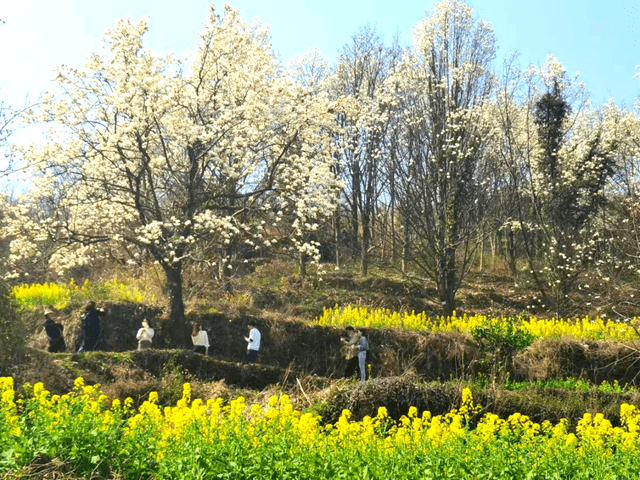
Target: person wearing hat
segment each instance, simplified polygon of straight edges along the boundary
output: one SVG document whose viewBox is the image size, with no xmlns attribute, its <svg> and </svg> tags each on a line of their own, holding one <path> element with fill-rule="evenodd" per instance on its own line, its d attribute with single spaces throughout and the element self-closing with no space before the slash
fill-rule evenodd
<svg viewBox="0 0 640 480">
<path fill-rule="evenodd" d="M 148 322 L 145 318 L 142 322 L 142 328 L 139 329 L 136 337 L 138 340 L 138 350 L 147 349 L 151 349 L 152 339 L 155 333 L 153 328 L 149 326 Z"/>
<path fill-rule="evenodd" d="M 66 344 L 63 335 L 64 326 L 60 323 L 55 322 L 52 317 L 54 314 L 53 308 L 50 306 L 44 310 L 45 322 L 44 326 L 49 342 L 48 351 L 52 353 L 66 352 Z"/>
</svg>

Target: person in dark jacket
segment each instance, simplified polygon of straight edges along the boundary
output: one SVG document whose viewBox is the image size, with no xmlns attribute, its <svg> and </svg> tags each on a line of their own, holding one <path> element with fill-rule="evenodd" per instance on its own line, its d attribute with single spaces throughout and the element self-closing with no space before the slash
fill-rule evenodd
<svg viewBox="0 0 640 480">
<path fill-rule="evenodd" d="M 84 339 L 83 344 L 80 348 L 79 353 L 83 351 L 93 351 L 97 349 L 97 346 L 100 339 L 101 331 L 101 327 L 100 316 L 103 312 L 97 309 L 95 301 L 88 301 L 85 307 L 85 312 L 82 317 L 82 327 Z"/>
<path fill-rule="evenodd" d="M 49 342 L 48 351 L 52 353 L 66 352 L 66 344 L 63 335 L 64 326 L 60 323 L 58 323 L 52 318 L 54 314 L 52 307 L 47 307 L 44 312 L 45 320 L 44 326 Z"/>
</svg>

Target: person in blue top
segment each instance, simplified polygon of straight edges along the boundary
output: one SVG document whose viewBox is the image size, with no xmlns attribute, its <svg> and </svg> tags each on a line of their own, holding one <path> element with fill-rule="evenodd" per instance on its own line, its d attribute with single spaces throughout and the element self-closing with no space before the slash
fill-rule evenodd
<svg viewBox="0 0 640 480">
<path fill-rule="evenodd" d="M 247 325 L 249 330 L 249 337 L 244 337 L 245 341 L 247 341 L 247 350 L 246 361 L 249 363 L 256 363 L 259 349 L 260 349 L 261 335 L 256 326 L 251 320 Z"/>
</svg>

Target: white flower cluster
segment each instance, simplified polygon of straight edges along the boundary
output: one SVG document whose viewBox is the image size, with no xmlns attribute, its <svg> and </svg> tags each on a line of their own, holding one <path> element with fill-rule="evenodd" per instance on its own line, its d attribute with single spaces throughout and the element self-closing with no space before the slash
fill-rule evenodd
<svg viewBox="0 0 640 480">
<path fill-rule="evenodd" d="M 29 146 L 22 151 L 33 187 L 18 204 L 6 206 L 5 235 L 12 239 L 12 261 L 16 266 L 21 259 L 43 254 L 43 244 L 55 245 L 46 258 L 54 271 L 90 263 L 108 252 L 135 262 L 146 254 L 174 272 L 197 249 L 229 246 L 245 241 L 259 248 L 278 244 L 277 230 L 257 229 L 256 216 L 271 212 L 269 205 L 282 205 L 282 212 L 269 220 L 282 227 L 284 238 L 293 235 L 302 246 L 305 233 L 317 231 L 319 219 L 333 211 L 338 183 L 330 168 L 334 163 L 329 132 L 335 123 L 327 96 L 309 83 L 298 82 L 292 75 L 279 69 L 270 44 L 268 29 L 257 23 L 247 25 L 236 11 L 226 6 L 220 15 L 212 8 L 195 53 L 181 60 L 160 56 L 145 48 L 143 39 L 148 23 L 122 20 L 104 36 L 104 49 L 89 56 L 82 69 L 60 68 L 58 74 L 59 93 L 46 95 L 39 109 L 33 111 L 30 120 L 49 124 L 48 139 L 44 144 Z"/>
</svg>

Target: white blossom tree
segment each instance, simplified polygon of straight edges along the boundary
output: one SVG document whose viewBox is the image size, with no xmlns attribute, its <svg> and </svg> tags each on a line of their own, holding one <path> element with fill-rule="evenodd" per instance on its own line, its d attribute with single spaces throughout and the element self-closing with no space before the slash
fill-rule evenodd
<svg viewBox="0 0 640 480">
<path fill-rule="evenodd" d="M 624 288 L 631 287 L 637 290 L 638 275 L 640 275 L 640 102 L 636 102 L 634 109 L 622 111 L 617 134 L 618 146 L 616 152 L 616 170 L 605 190 L 607 205 L 601 217 L 603 236 L 608 241 L 602 271 L 616 288 Z M 630 294 L 623 302 L 634 310 L 639 306 L 637 294 Z"/>
<path fill-rule="evenodd" d="M 602 248 L 597 215 L 606 203 L 605 186 L 617 167 L 619 146 L 625 135 L 623 125 L 627 115 L 610 102 L 597 110 L 591 107 L 584 85 L 569 77 L 560 62 L 550 55 L 541 67 L 532 66 L 522 73 L 507 63 L 502 85 L 493 106 L 492 122 L 494 127 L 492 150 L 500 158 L 509 196 L 513 199 L 512 217 L 506 220 L 502 227 L 517 230 L 521 236 L 530 273 L 541 295 L 540 303 L 546 307 L 555 307 L 558 314 L 570 312 L 570 293 L 579 286 L 574 283 L 584 266 L 595 265 L 595 251 Z"/>
<path fill-rule="evenodd" d="M 322 234 L 322 227 L 333 215 L 339 200 L 339 194 L 342 184 L 335 172 L 334 162 L 327 161 L 327 154 L 335 155 L 334 134 L 336 126 L 325 117 L 322 123 L 317 123 L 316 142 L 308 138 L 299 137 L 290 148 L 294 155 L 304 154 L 306 162 L 294 161 L 290 168 L 275 180 L 280 190 L 285 191 L 286 195 L 272 202 L 273 212 L 277 221 L 267 227 L 274 232 L 266 242 L 270 244 L 277 242 L 279 246 L 278 252 L 294 259 L 298 262 L 300 279 L 307 275 L 307 264 L 312 263 L 318 264 L 320 260 L 320 238 Z M 315 47 L 291 61 L 285 73 L 290 80 L 301 86 L 309 97 L 316 99 L 310 105 L 317 101 L 327 106 L 328 64 Z M 330 102 L 329 111 L 333 114 L 336 102 Z"/>
<path fill-rule="evenodd" d="M 396 121 L 402 130 L 402 140 L 398 142 L 399 182 L 402 193 L 403 222 L 406 234 L 405 245 L 411 236 L 412 257 L 419 268 L 437 283 L 444 314 L 450 315 L 455 308 L 455 296 L 474 250 L 470 245 L 475 230 L 480 223 L 480 212 L 477 207 L 480 181 L 478 169 L 486 142 L 486 129 L 482 111 L 492 92 L 493 76 L 490 67 L 495 54 L 495 41 L 491 26 L 483 20 L 475 20 L 471 7 L 458 0 L 443 0 L 434 7 L 433 12 L 419 23 L 414 29 L 414 48 L 408 51 L 396 74 L 390 76 L 386 83 L 389 94 L 393 96 L 400 116 Z"/>
<path fill-rule="evenodd" d="M 385 79 L 393 71 L 398 60 L 400 50 L 397 46 L 387 47 L 373 27 L 360 28 L 352 37 L 351 41 L 343 46 L 329 86 L 332 95 L 338 99 L 339 107 L 336 118 L 339 128 L 336 137 L 338 161 L 338 168 L 344 180 L 343 200 L 350 228 L 346 231 L 360 263 L 362 275 L 367 275 L 372 247 L 375 215 L 385 183 L 384 158 L 388 153 L 385 148 L 385 140 L 390 123 L 389 102 L 380 97 Z"/>
<path fill-rule="evenodd" d="M 205 240 L 223 252 L 231 244 L 247 241 L 257 250 L 268 240 L 260 222 L 279 223 L 283 218 L 276 213 L 284 202 L 330 204 L 333 197 L 323 183 L 334 180 L 326 173 L 332 160 L 329 137 L 323 133 L 333 120 L 328 101 L 284 75 L 274 59 L 267 28 L 257 23 L 247 24 L 228 5 L 220 15 L 212 8 L 196 51 L 183 61 L 156 54 L 142 46 L 147 23 L 122 20 L 105 35 L 105 49 L 90 56 L 81 70 L 62 67 L 57 77 L 62 93 L 45 97 L 44 105 L 32 120 L 51 123 L 47 142 L 24 151 L 33 184 L 17 208 L 11 208 L 6 233 L 13 238 L 14 260 L 37 252 L 37 243 L 51 238 L 59 247 L 48 261 L 58 272 L 79 264 L 90 264 L 107 251 L 139 260 L 152 259 L 164 269 L 170 298 L 170 316 L 175 327 L 182 325 L 184 314 L 182 285 L 183 269 L 198 242 Z M 29 215 L 43 198 L 51 199 L 51 209 L 43 219 Z M 314 224 L 315 209 L 301 207 L 297 213 L 301 223 Z M 306 188 L 289 188 L 302 181 Z"/>
</svg>

